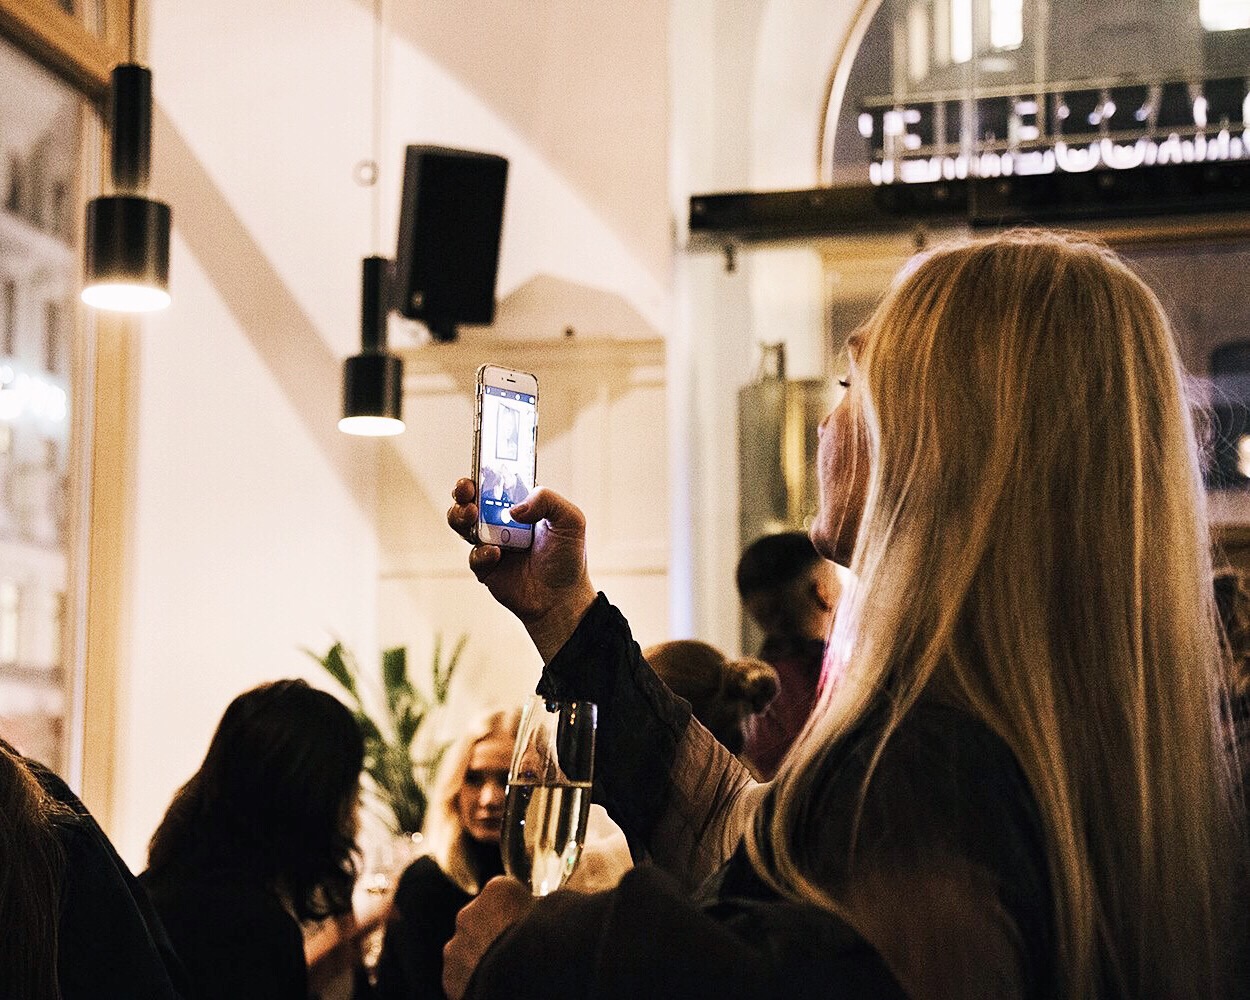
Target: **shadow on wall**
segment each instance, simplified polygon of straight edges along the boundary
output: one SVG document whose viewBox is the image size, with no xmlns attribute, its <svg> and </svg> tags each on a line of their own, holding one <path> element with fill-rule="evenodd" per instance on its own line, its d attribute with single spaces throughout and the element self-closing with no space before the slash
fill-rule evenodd
<svg viewBox="0 0 1250 1000">
<path fill-rule="evenodd" d="M 621 295 L 549 275 L 537 275 L 500 300 L 493 327 L 463 327 L 456 342 L 404 348 L 406 433 L 386 442 L 379 465 L 379 534 L 383 544 L 384 573 L 407 567 L 418 553 L 440 552 L 460 567 L 462 543 L 444 527 L 453 480 L 470 473 L 475 375 L 480 364 L 493 363 L 536 373 L 540 384 L 539 481 L 566 490 L 603 477 L 601 448 L 586 427 L 575 433 L 589 410 L 608 408 L 637 388 L 640 370 L 663 370 L 663 338 Z"/>
<path fill-rule="evenodd" d="M 541 273 L 522 284 L 498 302 L 493 326 L 461 326 L 458 339 L 450 345 L 428 343 L 403 351 L 406 377 L 440 377 L 442 393 L 458 394 L 472 401 L 478 365 L 495 362 L 538 374 L 543 407 L 540 420 L 541 438 L 549 441 L 568 432 L 576 416 L 576 407 L 546 405 L 543 364 L 560 369 L 572 364 L 585 368 L 589 380 L 608 374 L 605 384 L 612 393 L 627 388 L 603 368 L 615 343 L 627 352 L 629 342 L 655 343 L 663 338 L 624 297 L 616 293 Z M 389 442 L 401 450 L 402 440 Z"/>
<path fill-rule="evenodd" d="M 499 302 L 493 329 L 496 336 L 511 341 L 516 340 L 531 341 L 565 337 L 570 329 L 574 337 L 619 340 L 645 340 L 660 337 L 659 332 L 646 321 L 626 299 L 617 293 L 581 284 L 550 275 L 539 274 L 520 285 Z"/>
<path fill-rule="evenodd" d="M 154 187 L 175 207 L 175 227 L 268 369 L 275 382 L 359 508 L 369 517 L 374 509 L 372 464 L 375 454 L 336 430 L 342 396 L 341 361 L 328 347 L 319 332 L 171 120 L 158 105 L 154 110 L 154 144 L 161 152 L 155 159 Z"/>
<path fill-rule="evenodd" d="M 526 144 L 589 204 L 654 279 L 666 282 L 671 256 L 667 186 L 669 114 L 668 65 L 668 4 L 663 0 L 644 0 L 630 4 L 587 4 L 571 0 L 521 5 L 507 0 L 481 0 L 473 6 L 474 16 L 448 16 L 448 4 L 396 4 L 392 30 L 419 58 L 431 60 L 522 136 Z M 363 7 L 373 9 L 372 0 L 356 0 Z"/>
</svg>

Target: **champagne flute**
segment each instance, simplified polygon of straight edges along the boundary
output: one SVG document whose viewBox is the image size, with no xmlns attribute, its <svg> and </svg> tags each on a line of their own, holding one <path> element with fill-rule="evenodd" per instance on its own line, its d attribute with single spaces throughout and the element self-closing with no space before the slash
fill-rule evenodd
<svg viewBox="0 0 1250 1000">
<path fill-rule="evenodd" d="M 527 702 L 522 713 L 509 775 L 501 847 L 505 872 L 527 885 L 534 896 L 545 896 L 565 883 L 575 868 L 582 852 L 591 801 L 597 706 L 587 701 L 555 702 L 536 695 Z"/>
</svg>

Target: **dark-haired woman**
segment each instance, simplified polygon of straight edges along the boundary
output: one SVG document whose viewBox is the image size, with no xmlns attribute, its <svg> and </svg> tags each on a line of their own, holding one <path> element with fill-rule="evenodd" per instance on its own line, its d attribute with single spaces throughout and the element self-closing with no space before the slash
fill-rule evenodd
<svg viewBox="0 0 1250 1000">
<path fill-rule="evenodd" d="M 295 679 L 262 685 L 239 696 L 227 708 L 199 770 L 176 795 L 149 846 L 149 867 L 142 877 L 201 1000 L 307 1000 L 308 986 L 301 922 L 349 912 L 355 874 L 355 810 L 363 758 L 363 739 L 352 714 L 336 698 Z"/>
<path fill-rule="evenodd" d="M 143 997 L 152 1000 L 176 1000 L 186 992 L 186 983 L 168 940 L 143 891 L 87 810 L 61 779 L 40 764 L 25 758 L 0 738 L 0 997 L 24 1000 L 75 1000 L 104 997 Z"/>
</svg>

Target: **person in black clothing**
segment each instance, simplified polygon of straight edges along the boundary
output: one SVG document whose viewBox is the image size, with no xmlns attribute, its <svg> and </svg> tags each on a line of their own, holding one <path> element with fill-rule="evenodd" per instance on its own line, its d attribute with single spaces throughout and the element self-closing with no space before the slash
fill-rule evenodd
<svg viewBox="0 0 1250 1000">
<path fill-rule="evenodd" d="M 431 809 L 423 832 L 431 853 L 416 860 L 400 877 L 377 968 L 376 997 L 380 1000 L 442 997 L 442 950 L 454 932 L 456 914 L 490 878 L 503 872 L 500 844 L 508 772 L 519 722 L 519 710 L 504 710 L 491 713 L 470 726 L 445 756 L 430 794 Z"/>
<path fill-rule="evenodd" d="M 829 634 L 841 589 L 833 563 L 821 556 L 807 534 L 791 531 L 761 536 L 744 549 L 736 569 L 736 584 L 744 609 L 765 634 L 758 656 L 778 672 L 780 692 L 752 726 L 744 755 L 761 778 L 771 779 L 802 730 L 816 702 L 822 676 L 826 641 Z"/>
<path fill-rule="evenodd" d="M 443 978 L 450 997 L 667 997 L 1143 1000 L 1225 998 L 1244 988 L 1239 796 L 1219 717 L 1222 683 L 1200 462 L 1175 341 L 1158 301 L 1138 277 L 1105 248 L 1058 234 L 1017 232 L 930 251 L 910 264 L 850 346 L 849 393 L 821 426 L 818 458 L 821 501 L 811 537 L 825 557 L 849 562 L 857 580 L 833 627 L 829 675 L 811 723 L 771 784 L 756 784 L 646 668 L 622 616 L 594 591 L 585 568 L 585 519 L 574 505 L 545 489 L 512 513 L 538 529 L 528 552 L 475 545 L 469 567 L 524 624 L 546 664 L 538 690 L 548 697 L 593 699 L 600 707 L 595 793 L 650 865 L 638 866 L 613 892 L 532 899 L 515 880 L 496 879 L 459 915 Z M 447 521 L 466 537 L 476 518 L 472 481 L 457 482 Z"/>
<path fill-rule="evenodd" d="M 1227 675 L 1227 716 L 1233 742 L 1236 746 L 1242 770 L 1243 795 L 1250 797 L 1250 582 L 1244 573 L 1230 566 L 1223 566 L 1213 576 L 1213 586 L 1224 646 Z"/>
<path fill-rule="evenodd" d="M 17 1000 L 91 1000 L 132 998 L 175 1000 L 188 995 L 186 979 L 162 926 L 140 886 L 82 803 L 57 775 L 0 740 L 0 996 Z"/>
<path fill-rule="evenodd" d="M 241 693 L 226 709 L 199 770 L 176 795 L 149 845 L 149 867 L 141 877 L 201 1000 L 307 1000 L 308 986 L 301 922 L 349 912 L 356 871 L 354 859 L 357 803 L 364 751 L 362 734 L 350 711 L 331 695 L 313 688 L 301 680 L 281 680 Z"/>
</svg>

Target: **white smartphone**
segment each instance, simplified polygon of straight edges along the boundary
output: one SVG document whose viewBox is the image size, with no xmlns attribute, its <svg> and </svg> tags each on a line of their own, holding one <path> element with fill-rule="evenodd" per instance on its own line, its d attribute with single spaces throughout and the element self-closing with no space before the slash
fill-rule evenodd
<svg viewBox="0 0 1250 1000">
<path fill-rule="evenodd" d="M 479 542 L 517 549 L 530 548 L 533 535 L 533 527 L 513 521 L 510 512 L 512 506 L 523 501 L 535 489 L 538 412 L 538 385 L 535 375 L 486 363 L 477 370 L 473 474 L 477 489 L 479 514 L 477 531 Z"/>
</svg>

